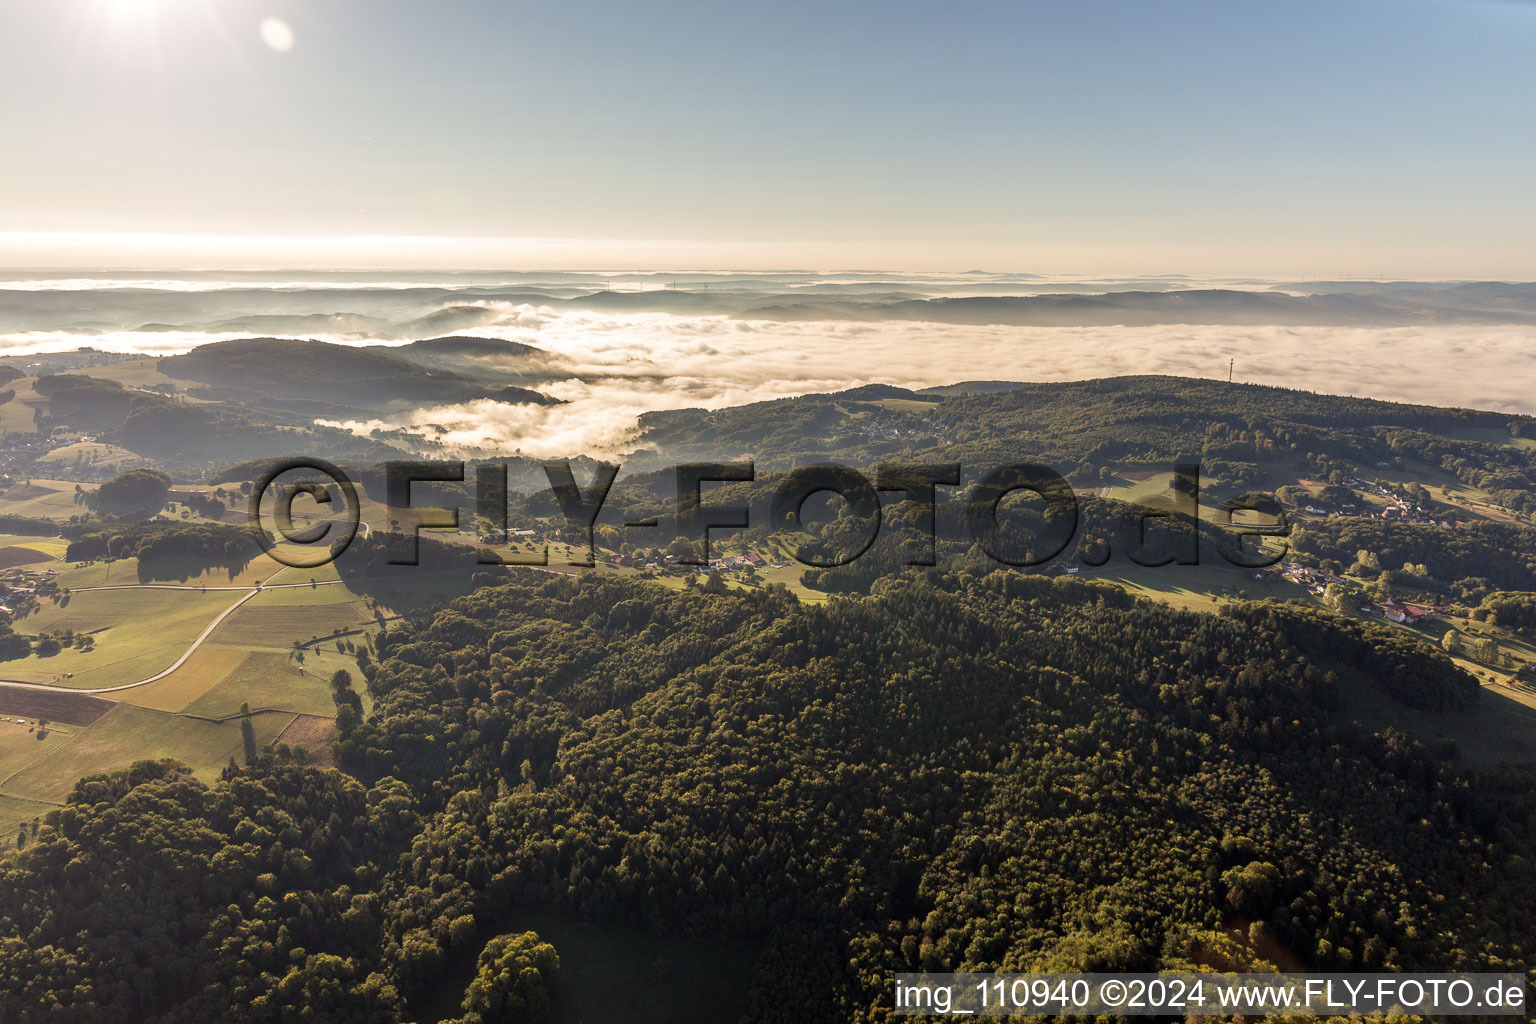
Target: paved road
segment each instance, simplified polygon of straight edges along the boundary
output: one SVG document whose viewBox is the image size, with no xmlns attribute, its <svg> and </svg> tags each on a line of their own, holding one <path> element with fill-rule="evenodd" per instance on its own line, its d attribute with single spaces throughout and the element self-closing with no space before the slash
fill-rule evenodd
<svg viewBox="0 0 1536 1024">
<path fill-rule="evenodd" d="M 0 686 L 88 694 L 99 694 L 117 692 L 143 686 L 169 676 L 181 667 L 223 621 L 256 595 L 266 590 L 303 588 L 338 584 L 343 581 L 334 580 L 311 583 L 279 584 L 256 587 L 209 587 L 163 584 L 135 584 L 74 588 L 70 592 L 132 590 L 143 589 L 195 591 L 243 591 L 243 595 L 214 619 L 172 665 L 160 672 L 138 681 L 108 687 L 86 688 L 70 687 L 51 684 L 0 680 Z"/>
<path fill-rule="evenodd" d="M 202 592 L 244 592 L 242 596 L 213 620 L 172 665 L 160 672 L 141 680 L 109 687 L 79 688 L 43 683 L 33 683 L 11 680 L 0 680 L 0 687 L 47 690 L 58 693 L 77 693 L 90 695 L 117 692 L 143 686 L 167 677 L 179 669 L 225 619 L 258 594 L 266 590 L 293 589 L 343 584 L 341 579 L 299 583 L 269 584 L 258 586 L 213 586 L 166 584 L 126 584 L 71 588 L 70 593 L 131 590 L 172 590 Z M 359 525 L 365 536 L 371 535 L 371 527 L 365 522 Z"/>
<path fill-rule="evenodd" d="M 110 687 L 88 688 L 71 688 L 79 692 L 89 694 L 100 694 L 121 691 L 145 685 L 166 677 L 181 667 L 220 624 L 240 607 L 259 593 L 261 588 L 251 588 L 249 592 L 243 595 L 214 619 L 172 665 L 159 673 L 138 681 Z"/>
<path fill-rule="evenodd" d="M 228 591 L 247 591 L 256 592 L 268 590 L 306 588 L 342 584 L 341 580 L 322 581 L 288 584 L 271 584 L 260 586 L 202 586 L 163 584 L 128 584 L 70 588 L 69 593 L 142 589 L 177 590 L 205 592 Z"/>
</svg>

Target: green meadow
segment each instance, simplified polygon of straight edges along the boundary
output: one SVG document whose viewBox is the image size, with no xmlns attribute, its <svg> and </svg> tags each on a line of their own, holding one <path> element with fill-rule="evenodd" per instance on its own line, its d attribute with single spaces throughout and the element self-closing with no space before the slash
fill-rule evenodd
<svg viewBox="0 0 1536 1024">
<path fill-rule="evenodd" d="M 67 648 L 52 656 L 33 655 L 2 664 L 0 671 L 5 678 L 30 682 L 56 682 L 72 688 L 96 688 L 122 685 L 144 679 L 172 665 L 211 622 L 241 598 L 239 593 L 146 589 L 74 592 L 63 602 L 49 605 L 16 623 L 17 631 L 37 635 L 67 629 L 90 635 L 95 644 L 89 649 Z"/>
<path fill-rule="evenodd" d="M 243 743 L 239 721 L 215 723 L 132 707 L 123 703 L 58 748 L 12 775 L 3 785 L 3 795 L 48 802 L 60 802 L 81 776 L 120 768 L 142 759 L 174 758 L 185 763 L 204 781 L 214 781 L 230 759 L 243 760 Z M 258 745 L 268 745 L 295 717 L 291 714 L 264 714 L 251 718 Z"/>
</svg>

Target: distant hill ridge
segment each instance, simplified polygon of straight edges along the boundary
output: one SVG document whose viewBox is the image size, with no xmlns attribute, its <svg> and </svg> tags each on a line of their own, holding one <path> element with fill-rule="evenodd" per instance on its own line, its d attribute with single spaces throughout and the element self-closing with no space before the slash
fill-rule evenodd
<svg viewBox="0 0 1536 1024">
<path fill-rule="evenodd" d="M 1423 290 L 1381 290 L 1371 294 L 1333 293 L 1294 295 L 1278 291 L 1227 289 L 1195 289 L 1172 291 L 1133 291 L 1086 294 L 1057 293 L 1028 296 L 975 296 L 880 302 L 823 300 L 812 308 L 801 304 L 768 302 L 742 312 L 742 318 L 795 321 L 808 319 L 901 320 L 973 325 L 1034 326 L 1149 326 L 1166 324 L 1320 326 L 1404 326 L 1423 323 L 1536 325 L 1536 292 L 1507 289 L 1451 290 L 1426 294 Z"/>
<path fill-rule="evenodd" d="M 446 369 L 433 368 L 380 347 L 349 346 L 317 341 L 270 338 L 258 338 L 209 343 L 182 355 L 160 359 L 159 370 L 171 377 L 194 381 L 230 391 L 251 393 L 258 404 L 267 399 L 309 399 L 356 405 L 369 405 L 382 403 L 449 404 L 485 399 L 518 404 L 554 404 L 558 401 L 533 390 L 510 386 L 495 386 Z"/>
<path fill-rule="evenodd" d="M 415 341 L 392 350 L 407 358 L 414 352 L 427 352 L 471 356 L 485 356 L 508 355 L 513 356 L 548 355 L 544 350 L 527 344 L 502 339 L 459 335 Z"/>
</svg>

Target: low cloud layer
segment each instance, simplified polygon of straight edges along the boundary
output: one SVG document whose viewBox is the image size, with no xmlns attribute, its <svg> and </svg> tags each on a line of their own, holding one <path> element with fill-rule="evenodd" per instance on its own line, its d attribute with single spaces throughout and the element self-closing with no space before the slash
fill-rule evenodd
<svg viewBox="0 0 1536 1024">
<path fill-rule="evenodd" d="M 1233 359 L 1237 381 L 1418 403 L 1536 413 L 1536 327 L 1439 327 L 1371 328 L 1158 326 L 1033 328 L 943 325 L 919 322 L 783 322 L 655 313 L 606 313 L 487 303 L 493 323 L 473 333 L 535 345 L 555 356 L 556 378 L 532 385 L 568 403 L 553 407 L 510 406 L 486 401 L 341 424 L 358 432 L 405 428 L 427 432 L 449 449 L 549 455 L 616 455 L 635 447 L 637 418 L 646 411 L 688 407 L 714 408 L 875 383 L 917 388 L 969 380 L 1058 381 L 1132 374 L 1164 374 L 1224 379 Z M 232 336 L 191 332 L 105 331 L 87 337 L 62 331 L 15 334 L 0 339 L 0 359 L 25 365 L 14 353 L 69 350 L 86 343 L 102 350 L 170 354 Z M 352 345 L 367 342 L 350 335 L 326 339 Z"/>
<path fill-rule="evenodd" d="M 569 404 L 536 409 L 487 403 L 422 410 L 397 420 L 347 424 L 354 429 L 441 426 L 444 444 L 522 451 L 528 455 L 614 454 L 634 445 L 636 418 L 645 411 L 689 407 L 714 408 L 873 383 L 919 388 L 968 380 L 1059 381 L 1138 373 L 1224 378 L 1233 359 L 1237 381 L 1427 404 L 1536 413 L 1530 382 L 1536 379 L 1536 328 L 1355 329 L 1258 327 L 1046 328 L 972 327 L 920 323 L 777 322 L 653 314 L 611 315 L 521 308 L 509 311 L 501 326 L 478 332 L 534 345 L 557 355 L 574 378 L 540 388 Z"/>
</svg>

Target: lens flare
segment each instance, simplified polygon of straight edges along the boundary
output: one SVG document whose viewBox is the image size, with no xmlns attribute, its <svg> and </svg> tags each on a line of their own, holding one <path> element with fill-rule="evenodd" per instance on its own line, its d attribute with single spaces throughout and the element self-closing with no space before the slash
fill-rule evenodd
<svg viewBox="0 0 1536 1024">
<path fill-rule="evenodd" d="M 259 33 L 262 40 L 269 48 L 280 53 L 288 53 L 293 49 L 295 42 L 295 35 L 290 25 L 281 19 L 274 17 L 269 17 L 262 20 L 259 27 Z M 132 0 L 132 2 L 144 2 L 144 0 Z"/>
</svg>

